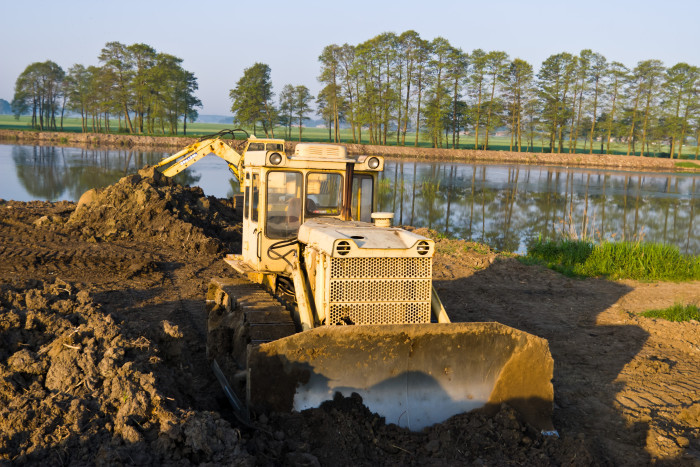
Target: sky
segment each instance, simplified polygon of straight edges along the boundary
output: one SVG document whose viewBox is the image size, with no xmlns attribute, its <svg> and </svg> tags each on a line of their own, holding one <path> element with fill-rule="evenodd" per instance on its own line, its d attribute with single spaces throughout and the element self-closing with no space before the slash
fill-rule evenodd
<svg viewBox="0 0 700 467">
<path fill-rule="evenodd" d="M 51 60 L 66 70 L 74 64 L 99 65 L 97 57 L 106 42 L 143 43 L 183 59 L 183 67 L 196 75 L 199 86 L 197 93 L 203 104 L 199 114 L 231 115 L 230 91 L 246 69 L 258 61 L 270 65 L 274 92 L 278 93 L 285 84 L 306 85 L 314 95 L 320 90 L 318 57 L 326 45 L 347 43 L 356 45 L 383 32 L 399 33 L 413 29 L 428 41 L 440 36 L 466 52 L 478 48 L 505 51 L 512 58 L 522 58 L 537 68 L 548 56 L 564 51 L 577 54 L 586 47 L 602 54 L 610 61 L 619 61 L 632 68 L 641 60 L 660 59 L 667 67 L 682 62 L 700 66 L 700 2 L 696 0 L 604 0 L 574 1 L 526 0 L 454 1 L 432 0 L 391 2 L 358 0 L 338 1 L 240 1 L 121 0 L 117 2 L 72 0 L 42 0 L 24 1 L 0 0 L 0 16 L 5 45 L 0 50 L 0 97 L 11 102 L 17 77 L 30 63 Z"/>
</svg>

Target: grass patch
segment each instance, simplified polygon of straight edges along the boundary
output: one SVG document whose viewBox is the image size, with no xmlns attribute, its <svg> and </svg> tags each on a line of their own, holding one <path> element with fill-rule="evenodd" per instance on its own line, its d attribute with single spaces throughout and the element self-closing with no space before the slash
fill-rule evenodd
<svg viewBox="0 0 700 467">
<path fill-rule="evenodd" d="M 700 309 L 695 305 L 690 304 L 685 306 L 679 303 L 677 303 L 672 306 L 665 309 L 651 310 L 641 313 L 642 316 L 650 318 L 661 318 L 669 321 L 680 322 L 693 320 L 700 321 Z"/>
<path fill-rule="evenodd" d="M 700 164 L 688 161 L 685 161 L 681 162 L 677 162 L 675 163 L 675 167 L 681 168 L 700 169 Z"/>
<path fill-rule="evenodd" d="M 700 257 L 682 255 L 676 246 L 651 243 L 613 242 L 604 242 L 598 245 L 588 241 L 562 240 L 564 241 L 537 241 L 529 250 L 523 261 L 527 264 L 543 264 L 570 277 L 597 277 L 601 276 L 616 279 L 683 281 L 700 279 Z"/>
</svg>

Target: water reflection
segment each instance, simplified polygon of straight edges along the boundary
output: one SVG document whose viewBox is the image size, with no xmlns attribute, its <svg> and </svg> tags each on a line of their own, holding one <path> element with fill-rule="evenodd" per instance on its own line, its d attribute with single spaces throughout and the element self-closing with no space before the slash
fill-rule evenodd
<svg viewBox="0 0 700 467">
<path fill-rule="evenodd" d="M 693 220 L 698 208 L 698 175 L 666 173 L 634 172 L 535 166 L 518 166 L 387 160 L 378 185 L 379 210 L 395 212 L 395 223 L 433 228 L 445 235 L 484 242 L 500 250 L 524 252 L 528 243 L 537 238 L 555 238 L 565 235 L 578 238 L 641 240 L 675 244 L 685 253 L 700 254 L 700 229 Z M 87 149 L 43 146 L 0 145 L 0 198 L 23 200 L 76 200 L 89 188 L 107 186 L 126 174 L 133 173 L 146 164 L 153 164 L 169 153 L 165 151 Z M 175 178 L 179 183 L 201 186 L 207 196 L 228 197 L 240 192 L 238 184 L 229 173 L 224 162 L 214 156 L 208 156 Z"/>
<path fill-rule="evenodd" d="M 570 237 L 615 240 L 640 240 L 676 244 L 685 253 L 700 254 L 700 233 L 694 219 L 698 206 L 698 175 L 618 171 L 553 167 L 480 165 L 445 162 L 430 163 L 387 161 L 380 183 L 380 210 L 395 211 L 398 223 L 430 227 L 446 235 L 483 242 L 503 250 L 524 252 L 528 243 L 537 238 L 556 238 L 566 235 Z"/>
<path fill-rule="evenodd" d="M 36 199 L 54 201 L 64 199 L 76 201 L 87 189 L 109 186 L 123 176 L 136 172 L 145 165 L 157 163 L 166 153 L 159 151 L 143 151 L 127 149 L 94 149 L 41 146 L 0 145 L 0 170 L 6 173 L 11 170 L 7 155 L 11 155 L 17 179 L 23 191 L 11 190 L 6 193 L 0 193 L 0 197 L 26 201 Z M 188 171 L 178 175 L 176 179 L 179 183 L 189 185 L 197 184 L 202 176 L 195 171 Z M 2 187 L 3 192 L 9 187 Z"/>
</svg>

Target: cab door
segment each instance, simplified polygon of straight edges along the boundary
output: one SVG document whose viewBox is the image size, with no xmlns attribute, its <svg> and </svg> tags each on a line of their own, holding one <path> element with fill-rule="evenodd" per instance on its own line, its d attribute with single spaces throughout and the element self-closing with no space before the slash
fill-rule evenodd
<svg viewBox="0 0 700 467">
<path fill-rule="evenodd" d="M 244 187 L 244 205 L 243 228 L 243 239 L 242 252 L 244 261 L 257 270 L 259 269 L 262 234 L 260 228 L 261 190 L 261 178 L 260 169 L 253 168 L 245 170 Z"/>
</svg>

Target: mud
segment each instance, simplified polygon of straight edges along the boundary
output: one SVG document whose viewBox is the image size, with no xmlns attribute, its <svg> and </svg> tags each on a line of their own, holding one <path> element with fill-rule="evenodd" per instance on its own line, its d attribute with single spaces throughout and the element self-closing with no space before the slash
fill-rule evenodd
<svg viewBox="0 0 700 467">
<path fill-rule="evenodd" d="M 203 301 L 210 277 L 232 274 L 222 260 L 222 254 L 240 250 L 240 217 L 228 201 L 202 197 L 200 189 L 177 186 L 146 169 L 84 199 L 82 204 L 0 201 L 0 464 L 65 465 L 123 464 L 346 465 L 587 465 L 700 464 L 700 323 L 668 323 L 636 316 L 650 305 L 663 306 L 678 300 L 700 303 L 700 284 L 645 284 L 599 280 L 572 280 L 545 269 L 529 266 L 477 244 L 436 238 L 438 251 L 434 268 L 437 289 L 453 321 L 498 321 L 548 339 L 554 360 L 555 424 L 560 436 L 543 436 L 510 407 L 503 405 L 494 417 L 479 412 L 461 415 L 416 434 L 403 430 L 370 413 L 357 397 L 334 400 L 317 409 L 291 414 L 275 414 L 254 419 L 252 428 L 237 424 L 209 367 L 205 353 L 206 320 Z"/>
</svg>

